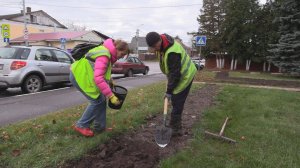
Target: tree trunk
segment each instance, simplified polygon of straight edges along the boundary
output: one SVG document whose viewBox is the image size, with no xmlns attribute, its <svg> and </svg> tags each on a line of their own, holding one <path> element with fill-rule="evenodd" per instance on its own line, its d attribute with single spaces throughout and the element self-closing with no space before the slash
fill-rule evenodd
<svg viewBox="0 0 300 168">
<path fill-rule="evenodd" d="M 216 58 L 217 56 L 217 68 L 222 69 L 223 68 L 222 63 L 223 65 L 222 61 L 223 63 L 223 59 L 221 55 L 217 55 Z"/>
<path fill-rule="evenodd" d="M 217 54 L 216 56 L 216 60 L 217 68 L 219 68 L 219 59 Z"/>
<path fill-rule="evenodd" d="M 272 71 L 271 70 L 271 64 L 272 63 L 268 62 L 268 72 Z"/>
<path fill-rule="evenodd" d="M 238 69 L 237 68 L 237 59 L 235 59 L 234 64 L 234 70 Z"/>
<path fill-rule="evenodd" d="M 246 60 L 246 71 L 249 71 L 250 70 L 251 60 Z"/>
<path fill-rule="evenodd" d="M 251 60 L 249 60 L 248 69 L 249 72 L 250 70 L 251 64 Z"/>
<path fill-rule="evenodd" d="M 221 68 L 224 69 L 225 59 L 224 60 L 224 55 L 220 56 L 222 57 L 221 64 Z"/>
<path fill-rule="evenodd" d="M 263 67 L 263 72 L 266 72 L 266 62 L 264 60 Z"/>
<path fill-rule="evenodd" d="M 232 57 L 231 61 L 231 65 L 230 70 L 233 70 L 234 64 L 234 57 Z"/>
</svg>

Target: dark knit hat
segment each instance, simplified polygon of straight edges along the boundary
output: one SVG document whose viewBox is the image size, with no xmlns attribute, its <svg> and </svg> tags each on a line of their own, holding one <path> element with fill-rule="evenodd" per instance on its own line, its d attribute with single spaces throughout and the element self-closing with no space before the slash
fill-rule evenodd
<svg viewBox="0 0 300 168">
<path fill-rule="evenodd" d="M 160 36 L 157 32 L 149 32 L 146 36 L 146 41 L 148 46 L 152 47 L 154 45 L 159 41 L 160 41 L 161 37 Z"/>
</svg>

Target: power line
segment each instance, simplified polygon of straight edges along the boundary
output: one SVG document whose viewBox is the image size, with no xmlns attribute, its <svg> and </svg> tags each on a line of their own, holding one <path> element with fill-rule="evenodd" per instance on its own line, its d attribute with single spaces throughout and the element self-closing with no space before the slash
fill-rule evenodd
<svg viewBox="0 0 300 168">
<path fill-rule="evenodd" d="M 145 6 L 133 7 L 121 7 L 117 8 L 115 7 L 109 8 L 111 7 L 106 7 L 100 8 L 94 7 L 88 6 L 90 7 L 85 6 L 87 7 L 81 6 L 75 6 L 59 5 L 55 5 L 40 3 L 30 3 L 28 4 L 35 5 L 43 5 L 59 7 L 66 8 L 82 8 L 95 9 L 112 10 L 121 10 L 138 9 L 145 9 L 162 8 L 169 8 L 184 7 L 199 6 L 203 4 L 194 4 L 178 5 L 174 5 L 158 6 L 153 6 L 149 7 Z"/>
<path fill-rule="evenodd" d="M 15 4 L 20 4 L 22 2 L 18 1 L 10 1 L 4 0 L 6 1 L 0 1 L 0 3 L 4 3 Z"/>
<path fill-rule="evenodd" d="M 22 4 L 20 3 L 10 3 L 0 2 L 1 7 L 2 5 L 15 6 L 20 6 Z"/>
<path fill-rule="evenodd" d="M 16 8 L 20 9 L 22 7 L 20 6 L 21 7 L 16 7 L 10 6 L 1 5 L 0 8 Z"/>
</svg>

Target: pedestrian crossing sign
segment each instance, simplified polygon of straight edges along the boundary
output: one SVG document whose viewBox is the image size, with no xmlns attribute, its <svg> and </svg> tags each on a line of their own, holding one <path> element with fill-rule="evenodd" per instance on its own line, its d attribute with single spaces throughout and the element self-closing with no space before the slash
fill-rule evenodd
<svg viewBox="0 0 300 168">
<path fill-rule="evenodd" d="M 2 24 L 1 28 L 2 26 L 1 30 L 2 28 L 2 37 L 5 38 L 10 38 L 10 25 L 8 24 Z"/>
<path fill-rule="evenodd" d="M 195 38 L 196 42 L 196 46 L 206 46 L 206 36 L 196 36 L 196 40 Z"/>
</svg>

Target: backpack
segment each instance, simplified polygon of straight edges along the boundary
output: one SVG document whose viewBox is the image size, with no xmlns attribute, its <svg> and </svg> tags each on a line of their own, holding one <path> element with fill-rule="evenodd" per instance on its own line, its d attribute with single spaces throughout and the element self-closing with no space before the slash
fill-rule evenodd
<svg viewBox="0 0 300 168">
<path fill-rule="evenodd" d="M 72 52 L 70 52 L 72 56 L 75 60 L 79 60 L 84 57 L 87 52 L 93 48 L 94 48 L 103 44 L 103 42 L 102 42 L 99 44 L 84 43 L 76 45 L 71 51 Z"/>
</svg>

